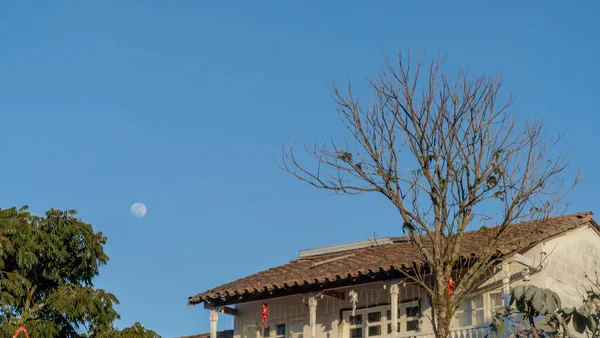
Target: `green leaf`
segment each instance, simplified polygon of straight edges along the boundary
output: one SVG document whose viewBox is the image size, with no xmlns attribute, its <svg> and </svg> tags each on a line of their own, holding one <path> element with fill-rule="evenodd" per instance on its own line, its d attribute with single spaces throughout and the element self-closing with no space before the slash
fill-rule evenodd
<svg viewBox="0 0 600 338">
<path fill-rule="evenodd" d="M 550 290 L 548 290 L 550 300 L 549 301 L 549 305 L 550 303 L 553 307 L 552 311 L 548 310 L 551 313 L 553 313 L 561 309 L 562 307 L 562 303 L 560 298 L 558 294 L 557 293 Z"/>
<path fill-rule="evenodd" d="M 512 292 L 511 297 L 511 305 L 513 300 L 518 300 L 522 298 L 522 297 L 529 288 L 533 286 L 530 285 L 517 285 L 519 286 L 515 286 Z"/>
<path fill-rule="evenodd" d="M 526 287 L 526 290 L 523 296 L 523 298 L 527 301 L 532 301 L 533 298 L 535 294 L 539 289 L 536 287 L 530 285 L 529 284 L 527 289 Z"/>
<path fill-rule="evenodd" d="M 577 311 L 579 313 L 584 317 L 588 317 L 592 314 L 594 310 L 591 303 L 585 303 L 584 305 L 580 307 Z"/>
<path fill-rule="evenodd" d="M 518 311 L 522 312 L 526 312 L 527 310 L 527 303 L 523 297 L 515 302 L 515 305 Z"/>
<path fill-rule="evenodd" d="M 532 293 L 531 300 L 531 304 L 533 308 L 537 313 L 544 314 L 546 309 L 545 294 L 542 290 L 536 288 Z"/>
<path fill-rule="evenodd" d="M 551 335 L 557 332 L 557 329 L 555 324 L 546 318 L 536 323 L 535 326 L 538 330 L 542 331 Z"/>
<path fill-rule="evenodd" d="M 574 312 L 573 317 L 573 325 L 575 329 L 578 333 L 582 334 L 585 332 L 586 326 L 586 317 L 582 316 L 579 312 Z"/>
<path fill-rule="evenodd" d="M 596 332 L 597 328 L 597 323 L 595 319 L 591 316 L 587 318 L 586 322 L 586 326 L 590 332 Z"/>
</svg>

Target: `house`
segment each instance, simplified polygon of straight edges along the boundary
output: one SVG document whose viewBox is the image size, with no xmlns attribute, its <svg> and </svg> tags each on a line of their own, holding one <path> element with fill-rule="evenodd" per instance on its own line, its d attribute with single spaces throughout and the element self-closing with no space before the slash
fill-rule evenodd
<svg viewBox="0 0 600 338">
<path fill-rule="evenodd" d="M 433 330 L 430 319 L 432 313 L 426 294 L 416 284 L 410 283 L 401 269 L 420 260 L 420 255 L 407 237 L 377 239 L 376 244 L 370 241 L 300 251 L 298 257 L 286 264 L 222 285 L 189 298 L 188 305 L 202 305 L 210 311 L 211 338 L 217 338 L 218 316 L 229 315 L 234 316 L 233 338 L 366 338 L 433 337 Z M 507 304 L 510 286 L 526 282 L 541 287 L 550 288 L 559 294 L 565 306 L 580 304 L 582 298 L 579 294 L 587 273 L 592 276 L 600 271 L 600 230 L 590 211 L 518 224 L 507 228 L 507 236 L 523 237 L 517 247 L 498 247 L 501 262 L 482 286 L 485 293 L 469 298 L 461 305 L 452 321 L 452 337 L 485 337 L 489 332 L 489 326 L 493 313 Z M 466 232 L 461 250 L 462 257 L 473 257 L 485 244 L 494 228 Z M 263 317 L 263 303 L 269 313 Z"/>
</svg>

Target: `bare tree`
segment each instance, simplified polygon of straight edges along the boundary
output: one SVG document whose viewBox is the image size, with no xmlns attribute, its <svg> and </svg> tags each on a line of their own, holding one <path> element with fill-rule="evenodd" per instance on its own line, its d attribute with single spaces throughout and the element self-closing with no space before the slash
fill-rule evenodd
<svg viewBox="0 0 600 338">
<path fill-rule="evenodd" d="M 497 246 L 512 239 L 502 235 L 516 222 L 543 218 L 555 212 L 566 194 L 579 181 L 566 185 L 562 174 L 569 161 L 562 152 L 553 156 L 550 151 L 558 140 L 548 140 L 544 133 L 544 121 L 538 118 L 523 122 L 509 110 L 514 101 L 513 94 L 501 97 L 502 78 L 498 77 L 471 77 L 461 69 L 452 79 L 441 72 L 444 60 L 440 57 L 426 64 L 422 55 L 411 60 L 410 51 L 406 57 L 400 53 L 396 63 L 386 57 L 384 70 L 376 77 L 369 79 L 372 104 L 364 104 L 350 83 L 343 91 L 334 83 L 331 87 L 341 121 L 352 136 L 341 142 L 330 141 L 324 145 L 305 145 L 304 150 L 313 159 L 314 168 L 300 164 L 292 142 L 283 146 L 280 167 L 297 178 L 315 187 L 345 194 L 378 193 L 386 197 L 398 210 L 403 229 L 420 252 L 424 263 L 408 276 L 425 289 L 432 303 L 436 337 L 448 337 L 451 319 L 457 307 L 491 269 Z M 471 226 L 497 225 L 491 238 L 475 259 L 465 266 L 452 296 L 448 293 L 448 282 L 455 268 L 461 263 L 460 251 L 463 235 Z M 428 280 L 419 272 L 426 265 Z"/>
</svg>

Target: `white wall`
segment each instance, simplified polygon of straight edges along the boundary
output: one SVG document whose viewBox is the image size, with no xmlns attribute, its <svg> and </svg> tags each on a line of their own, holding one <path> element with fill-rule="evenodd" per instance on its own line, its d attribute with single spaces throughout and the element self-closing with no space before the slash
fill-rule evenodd
<svg viewBox="0 0 600 338">
<path fill-rule="evenodd" d="M 591 284 L 586 279 L 586 274 L 595 281 L 596 273 L 600 273 L 600 236 L 588 226 L 571 232 L 551 240 L 545 243 L 541 246 L 544 251 L 548 253 L 548 263 L 545 269 L 541 273 L 545 282 L 543 286 L 552 290 L 560 296 L 564 306 L 574 306 L 581 305 L 582 299 L 581 295 L 584 291 L 584 286 Z"/>
<path fill-rule="evenodd" d="M 351 312 L 351 305 L 348 298 L 348 292 L 353 289 L 357 292 L 359 300 L 357 304 L 357 309 L 381 305 L 390 305 L 390 287 L 384 287 L 384 283 L 372 283 L 335 290 L 346 294 L 346 300 L 341 300 L 329 297 L 319 298 L 317 308 L 317 338 L 340 338 L 344 326 L 340 326 L 340 310 L 345 314 Z M 269 312 L 268 323 L 273 324 L 281 322 L 290 322 L 299 319 L 304 322 L 304 338 L 309 338 L 309 314 L 308 299 L 301 296 L 289 296 L 264 301 L 268 304 Z M 254 325 L 262 332 L 262 301 L 235 305 L 241 315 L 235 318 L 234 333 L 234 338 L 243 338 L 242 332 L 245 326 Z M 420 294 L 418 288 L 409 286 L 404 287 L 400 286 L 400 301 L 421 298 L 421 309 L 423 316 L 420 332 L 431 332 L 430 315 L 430 308 L 424 294 Z"/>
</svg>

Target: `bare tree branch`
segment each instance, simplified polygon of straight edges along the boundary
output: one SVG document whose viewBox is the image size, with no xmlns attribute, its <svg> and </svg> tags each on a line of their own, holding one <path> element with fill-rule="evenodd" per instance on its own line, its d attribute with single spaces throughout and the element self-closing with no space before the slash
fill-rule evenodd
<svg viewBox="0 0 600 338">
<path fill-rule="evenodd" d="M 493 266 L 498 247 L 520 240 L 505 235 L 507 229 L 519 222 L 545 218 L 559 210 L 563 198 L 579 181 L 578 175 L 572 183 L 566 182 L 562 175 L 569 162 L 564 154 L 554 154 L 552 149 L 560 139 L 550 140 L 544 134 L 544 122 L 539 118 L 524 120 L 511 111 L 516 96 L 501 94 L 502 77 L 471 77 L 461 68 L 453 78 L 441 72 L 445 58 L 441 56 L 426 64 L 423 54 L 411 59 L 410 50 L 407 56 L 399 54 L 397 60 L 385 59 L 385 67 L 379 75 L 369 80 L 373 103 L 365 105 L 350 83 L 342 90 L 334 82 L 331 86 L 332 96 L 338 107 L 339 119 L 350 134 L 350 143 L 331 141 L 323 145 L 305 145 L 304 150 L 317 166 L 311 168 L 297 161 L 293 142 L 283 148 L 278 166 L 295 177 L 315 187 L 342 194 L 378 193 L 386 197 L 396 208 L 400 216 L 402 227 L 421 254 L 424 264 L 414 266 L 408 276 L 426 290 L 433 302 L 438 337 L 445 337 L 457 301 L 465 298 Z M 464 258 L 460 256 L 463 234 L 473 226 L 498 225 L 488 243 L 482 243 L 482 251 L 463 271 L 453 297 L 447 295 L 447 282 L 457 264 Z M 429 275 L 423 274 L 425 265 Z"/>
</svg>

